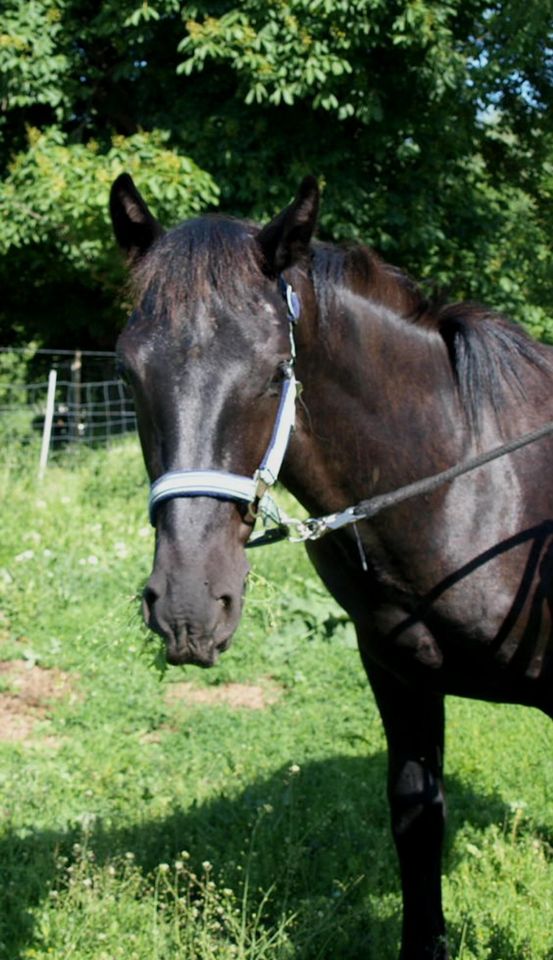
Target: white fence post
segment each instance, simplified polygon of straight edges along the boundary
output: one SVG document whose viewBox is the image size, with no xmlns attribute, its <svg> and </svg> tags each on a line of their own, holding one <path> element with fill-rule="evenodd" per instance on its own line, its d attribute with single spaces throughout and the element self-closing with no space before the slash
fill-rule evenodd
<svg viewBox="0 0 553 960">
<path fill-rule="evenodd" d="M 55 395 L 57 379 L 57 369 L 52 369 L 49 374 L 48 383 L 46 410 L 43 429 L 41 450 L 38 474 L 39 482 L 43 479 L 46 468 L 48 458 L 51 436 L 55 402 Z"/>
</svg>

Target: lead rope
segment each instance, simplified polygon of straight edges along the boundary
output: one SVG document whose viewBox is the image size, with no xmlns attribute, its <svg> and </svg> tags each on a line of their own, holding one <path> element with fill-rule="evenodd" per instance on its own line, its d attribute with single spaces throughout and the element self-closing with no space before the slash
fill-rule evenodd
<svg viewBox="0 0 553 960">
<path fill-rule="evenodd" d="M 363 501 L 342 511 L 315 518 L 310 517 L 303 520 L 297 520 L 287 517 L 285 513 L 280 512 L 280 527 L 281 535 L 272 537 L 270 542 L 286 538 L 291 542 L 302 542 L 316 540 L 328 533 L 373 517 L 382 511 L 414 497 L 433 492 L 441 486 L 492 461 L 539 440 L 553 433 L 553 421 L 549 421 L 541 427 L 480 455 L 457 464 L 450 468 L 400 488 Z M 256 541 L 252 545 L 262 545 L 261 541 Z M 295 535 L 291 535 L 291 530 L 295 530 Z"/>
</svg>

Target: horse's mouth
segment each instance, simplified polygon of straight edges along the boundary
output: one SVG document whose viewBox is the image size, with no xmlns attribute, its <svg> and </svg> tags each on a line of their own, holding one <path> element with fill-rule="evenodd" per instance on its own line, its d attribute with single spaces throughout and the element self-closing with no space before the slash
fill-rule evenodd
<svg viewBox="0 0 553 960">
<path fill-rule="evenodd" d="M 165 642 L 165 658 L 167 663 L 174 666 L 191 665 L 207 668 L 214 666 L 222 652 L 226 650 L 230 644 L 236 625 L 235 623 L 216 623 L 209 628 L 203 628 L 198 624 L 184 620 L 171 625 L 169 618 L 159 616 L 157 604 L 148 602 L 146 590 L 143 596 L 142 607 L 144 620 L 147 626 Z"/>
<path fill-rule="evenodd" d="M 193 644 L 187 643 L 181 644 L 173 638 L 166 638 L 166 662 L 173 666 L 192 665 L 207 669 L 215 665 L 221 654 L 230 646 L 231 636 L 217 643 L 208 641 L 203 644 Z"/>
</svg>

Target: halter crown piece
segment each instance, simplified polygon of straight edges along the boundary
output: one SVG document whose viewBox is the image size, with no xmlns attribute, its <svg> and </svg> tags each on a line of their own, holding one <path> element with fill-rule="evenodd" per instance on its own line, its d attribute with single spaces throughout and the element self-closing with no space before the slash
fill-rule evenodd
<svg viewBox="0 0 553 960">
<path fill-rule="evenodd" d="M 216 470 L 194 470 L 172 471 L 164 474 L 152 484 L 149 497 L 149 510 L 150 522 L 155 526 L 156 511 L 159 504 L 174 498 L 204 496 L 247 503 L 252 517 L 260 513 L 265 523 L 271 521 L 278 524 L 277 529 L 264 531 L 258 538 L 250 538 L 249 546 L 284 538 L 288 532 L 279 509 L 266 491 L 276 483 L 295 423 L 295 404 L 298 393 L 298 385 L 294 373 L 295 351 L 294 327 L 300 317 L 300 303 L 297 295 L 281 275 L 278 281 L 280 290 L 286 303 L 290 342 L 290 361 L 286 366 L 277 415 L 270 440 L 260 465 L 252 477 Z"/>
</svg>

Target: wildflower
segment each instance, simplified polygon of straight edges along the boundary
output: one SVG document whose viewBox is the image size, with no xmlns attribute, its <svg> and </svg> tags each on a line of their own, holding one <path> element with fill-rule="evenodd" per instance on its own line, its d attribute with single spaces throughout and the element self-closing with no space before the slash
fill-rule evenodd
<svg viewBox="0 0 553 960">
<path fill-rule="evenodd" d="M 32 549 L 28 549 L 19 554 L 15 556 L 15 561 L 19 563 L 28 561 L 34 557 L 34 552 Z"/>
</svg>

